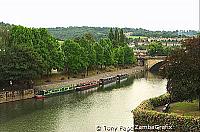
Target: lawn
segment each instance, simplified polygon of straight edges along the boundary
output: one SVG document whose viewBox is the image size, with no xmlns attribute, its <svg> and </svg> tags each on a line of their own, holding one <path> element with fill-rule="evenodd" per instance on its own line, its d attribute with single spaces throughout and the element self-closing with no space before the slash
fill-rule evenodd
<svg viewBox="0 0 200 132">
<path fill-rule="evenodd" d="M 60 41 L 59 39 L 58 43 L 62 45 L 64 42 L 65 41 Z"/>
<path fill-rule="evenodd" d="M 137 39 L 140 37 L 142 39 L 143 39 L 148 37 L 142 36 L 128 36 L 128 38 Z"/>
<path fill-rule="evenodd" d="M 169 114 L 170 113 L 176 113 L 180 115 L 189 116 L 200 116 L 200 111 L 198 111 L 198 102 L 199 101 L 195 100 L 192 102 L 179 102 L 170 104 Z"/>
</svg>

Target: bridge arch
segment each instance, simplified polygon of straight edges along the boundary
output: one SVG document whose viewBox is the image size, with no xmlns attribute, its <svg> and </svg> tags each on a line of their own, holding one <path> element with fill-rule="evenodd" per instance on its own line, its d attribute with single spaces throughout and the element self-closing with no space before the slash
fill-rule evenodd
<svg viewBox="0 0 200 132">
<path fill-rule="evenodd" d="M 145 60 L 144 61 L 144 65 L 146 69 L 153 72 L 154 70 L 154 72 L 158 71 L 160 67 L 164 64 L 166 57 L 167 56 L 156 56 L 154 57 L 148 57 L 144 58 Z"/>
<path fill-rule="evenodd" d="M 149 71 L 153 73 L 158 72 L 161 67 L 165 64 L 165 63 L 164 59 L 163 61 L 161 61 L 155 64 L 149 68 Z"/>
</svg>

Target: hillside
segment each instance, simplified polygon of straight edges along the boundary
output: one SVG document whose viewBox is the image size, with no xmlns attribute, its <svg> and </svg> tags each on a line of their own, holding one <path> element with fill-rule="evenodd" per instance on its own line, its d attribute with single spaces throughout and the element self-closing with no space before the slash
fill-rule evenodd
<svg viewBox="0 0 200 132">
<path fill-rule="evenodd" d="M 48 28 L 48 30 L 52 35 L 58 39 L 62 40 L 67 39 L 73 38 L 75 37 L 79 37 L 81 36 L 85 33 L 90 33 L 94 36 L 96 40 L 99 40 L 101 38 L 106 37 L 106 36 L 108 33 L 110 28 L 108 27 L 90 27 L 85 26 L 81 27 L 71 27 L 63 28 L 65 27 Z M 179 30 L 173 31 L 152 31 L 140 28 L 137 29 L 133 28 L 123 28 L 123 29 L 125 33 L 129 33 L 129 35 L 134 36 L 154 37 L 161 37 L 168 38 L 173 37 L 179 37 L 182 35 L 187 36 L 191 36 L 196 34 L 197 32 L 192 30 L 186 31 L 177 31 Z"/>
<path fill-rule="evenodd" d="M 101 38 L 107 37 L 110 27 L 93 27 L 83 26 L 81 27 L 65 27 L 47 28 L 47 29 L 49 32 L 51 34 L 56 38 L 59 40 L 72 39 L 70 38 L 80 37 L 84 34 L 86 33 L 90 33 L 94 36 L 96 40 L 99 40 Z M 140 28 L 123 28 L 124 32 L 125 33 L 129 33 L 129 35 L 134 36 L 154 37 L 162 37 L 166 38 L 175 37 L 180 37 L 181 35 L 188 36 L 192 36 L 197 34 L 197 31 L 190 30 L 188 31 L 183 30 L 179 31 L 178 30 L 174 31 L 152 31 Z M 0 23 L 0 28 L 5 28 L 5 26 L 8 30 L 13 24 L 12 25 L 7 23 L 1 22 Z"/>
</svg>

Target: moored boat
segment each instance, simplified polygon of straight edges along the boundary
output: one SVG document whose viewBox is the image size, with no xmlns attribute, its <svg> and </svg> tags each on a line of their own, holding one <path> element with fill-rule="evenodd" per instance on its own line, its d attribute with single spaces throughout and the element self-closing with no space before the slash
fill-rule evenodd
<svg viewBox="0 0 200 132">
<path fill-rule="evenodd" d="M 117 81 L 117 76 L 110 76 L 112 77 L 103 78 L 99 80 L 99 85 L 104 85 L 112 83 Z"/>
<path fill-rule="evenodd" d="M 118 82 L 122 81 L 127 80 L 128 76 L 128 74 L 124 73 L 126 74 L 118 74 L 117 77 L 117 81 L 120 81 Z"/>
<path fill-rule="evenodd" d="M 81 91 L 89 89 L 94 88 L 99 86 L 99 82 L 94 80 L 95 81 L 90 81 L 81 83 L 76 86 L 76 91 Z"/>
<path fill-rule="evenodd" d="M 36 97 L 34 98 L 39 99 L 44 99 L 46 97 L 44 96 L 39 94 L 34 96 Z"/>
<path fill-rule="evenodd" d="M 38 92 L 39 93 L 35 95 L 35 98 L 38 99 L 42 99 L 48 96 L 50 96 L 58 94 L 67 93 L 75 91 L 76 88 L 73 86 L 64 86 L 60 88 L 51 89 L 47 90 L 41 90 Z"/>
</svg>

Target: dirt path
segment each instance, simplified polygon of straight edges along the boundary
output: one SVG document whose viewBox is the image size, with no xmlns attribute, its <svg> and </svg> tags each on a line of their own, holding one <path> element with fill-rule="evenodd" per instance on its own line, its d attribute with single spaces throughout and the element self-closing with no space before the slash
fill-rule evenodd
<svg viewBox="0 0 200 132">
<path fill-rule="evenodd" d="M 144 67 L 142 67 L 136 66 L 138 67 L 134 67 L 129 69 L 124 69 L 113 72 L 109 72 L 103 73 L 88 77 L 82 79 L 72 78 L 64 82 L 63 82 L 52 84 L 37 86 L 36 86 L 33 88 L 40 89 L 50 89 L 59 87 L 68 85 L 77 84 L 81 82 L 83 82 L 91 80 L 100 80 L 98 79 L 103 78 L 111 76 L 116 76 L 118 74 L 122 74 L 126 73 L 130 75 L 133 74 L 138 73 L 144 70 Z"/>
</svg>

